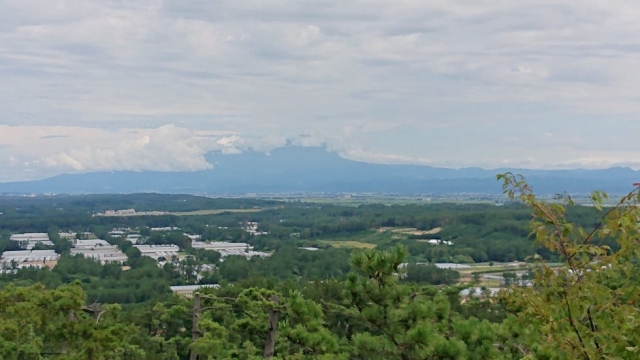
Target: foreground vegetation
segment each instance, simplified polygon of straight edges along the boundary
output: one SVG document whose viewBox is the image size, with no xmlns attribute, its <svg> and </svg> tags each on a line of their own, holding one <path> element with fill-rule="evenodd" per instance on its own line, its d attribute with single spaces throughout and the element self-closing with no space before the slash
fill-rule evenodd
<svg viewBox="0 0 640 360">
<path fill-rule="evenodd" d="M 412 213 L 404 207 L 323 208 L 295 207 L 252 213 L 252 218 L 269 229 L 270 237 L 245 238 L 277 252 L 268 260 L 229 258 L 219 264 L 220 289 L 202 289 L 192 298 L 181 298 L 168 292 L 167 284 L 190 283 L 171 263 L 160 269 L 152 260 L 141 258 L 129 249 L 131 270 L 124 270 L 114 265 L 102 266 L 80 258 L 63 257 L 53 271 L 26 269 L 2 277 L 4 284 L 0 294 L 0 358 L 7 359 L 252 359 L 268 357 L 287 359 L 638 359 L 640 351 L 640 324 L 638 258 L 640 254 L 639 209 L 640 195 L 636 189 L 612 208 L 601 208 L 605 194 L 593 193 L 593 208 L 575 207 L 571 199 L 563 197 L 552 203 L 539 201 L 523 179 L 509 174 L 501 176 L 506 194 L 525 206 L 479 207 L 467 212 L 449 205 Z M 536 262 L 534 287 L 512 287 L 498 296 L 460 298 L 460 289 L 468 286 L 431 267 L 401 264 L 422 259 L 465 256 L 488 262 L 500 255 L 508 258 L 511 251 L 514 258 Z M 298 245 L 314 244 L 314 239 L 344 241 L 351 229 L 377 248 L 354 250 L 338 248 L 312 252 L 297 249 Z M 443 231 L 427 235 L 454 242 L 452 246 L 433 245 L 412 241 L 411 234 L 396 238 L 398 232 L 376 230 L 384 226 L 414 228 L 427 231 L 441 226 Z M 216 227 L 205 236 L 214 238 L 231 234 Z M 229 224 L 248 214 L 228 214 Z M 423 279 L 420 268 L 438 275 Z M 467 231 L 476 233 L 475 238 L 464 239 Z M 564 266 L 552 267 L 549 261 L 559 262 Z M 530 231 L 519 225 L 529 221 Z M 122 293 L 132 293 L 121 299 L 115 299 Z M 531 230 L 534 244 L 526 236 Z M 186 222 L 180 226 L 197 226 Z M 397 210 L 395 217 L 388 209 Z"/>
</svg>

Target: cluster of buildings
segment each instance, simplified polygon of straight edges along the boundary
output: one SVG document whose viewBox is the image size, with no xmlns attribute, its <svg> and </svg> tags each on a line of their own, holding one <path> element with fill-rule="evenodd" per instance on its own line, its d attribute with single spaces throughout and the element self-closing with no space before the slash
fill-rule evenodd
<svg viewBox="0 0 640 360">
<path fill-rule="evenodd" d="M 142 242 L 142 237 L 140 234 L 136 233 L 132 233 L 132 229 L 122 228 L 118 228 L 120 229 L 115 229 L 111 230 L 108 234 L 113 237 L 117 237 L 126 238 L 126 240 L 130 241 L 134 245 L 139 243 Z"/>
<path fill-rule="evenodd" d="M 80 254 L 87 258 L 92 258 L 104 264 L 107 263 L 118 263 L 122 264 L 128 260 L 127 256 L 116 246 L 110 244 L 104 240 L 97 239 L 93 240 L 77 240 L 70 251 L 71 255 Z"/>
<path fill-rule="evenodd" d="M 115 237 L 123 237 L 127 235 L 128 231 L 125 229 L 114 229 L 108 233 L 110 236 Z"/>
<path fill-rule="evenodd" d="M 5 251 L 0 258 L 0 271 L 12 271 L 25 267 L 54 267 L 60 257 L 54 249 L 34 250 L 35 246 L 40 245 L 53 248 L 54 244 L 47 233 L 25 233 L 12 235 L 11 240 L 17 242 L 21 250 L 17 251 Z M 116 263 L 123 264 L 129 259 L 118 247 L 100 239 L 86 239 L 90 234 L 81 233 L 81 234 L 61 232 L 59 237 L 69 239 L 72 244 L 70 255 L 81 255 L 85 257 L 94 259 L 104 264 L 109 263 Z M 141 252 L 142 256 L 150 257 L 160 263 L 177 259 L 179 255 L 180 247 L 176 245 L 146 245 L 141 243 L 145 240 L 140 234 L 132 233 L 130 229 L 114 229 L 108 234 L 114 237 L 126 238 Z M 269 257 L 271 253 L 255 251 L 253 247 L 246 243 L 216 242 L 203 242 L 200 235 L 192 235 L 184 233 L 192 240 L 192 247 L 198 249 L 211 250 L 219 252 L 223 258 L 234 255 L 248 258 L 257 257 Z M 248 222 L 242 224 L 244 229 L 252 235 L 264 235 L 268 233 L 258 231 L 258 222 Z M 127 210 L 107 211 L 103 216 L 124 216 L 138 214 L 132 209 Z M 174 231 L 180 229 L 175 227 L 160 227 L 150 229 L 156 231 Z"/>
<path fill-rule="evenodd" d="M 48 233 L 24 233 L 22 234 L 15 234 L 11 235 L 10 240 L 16 242 L 18 246 L 22 250 L 12 251 L 4 251 L 0 257 L 0 271 L 5 272 L 27 267 L 48 267 L 53 268 L 61 256 L 56 253 L 54 249 L 47 249 L 33 250 L 38 245 L 48 247 L 54 247 L 55 245 L 50 239 Z M 75 239 L 76 233 L 69 233 L 61 232 L 59 234 L 60 238 L 65 238 L 71 240 Z"/>
<path fill-rule="evenodd" d="M 259 223 L 257 222 L 246 222 L 245 224 L 244 222 L 243 230 L 247 231 L 250 235 L 266 235 L 269 233 L 262 231 L 258 231 L 258 227 Z M 243 223 L 240 224 L 243 225 Z"/>
<path fill-rule="evenodd" d="M 11 235 L 10 240 L 18 243 L 21 249 L 31 250 L 38 244 L 46 246 L 54 246 L 47 233 L 26 233 L 24 234 L 17 234 Z"/>
<path fill-rule="evenodd" d="M 93 216 L 149 216 L 149 215 L 153 216 L 164 215 L 168 214 L 167 212 L 155 211 L 142 212 L 138 212 L 134 209 L 124 209 L 120 210 L 107 210 L 103 213 L 98 213 Z"/>
<path fill-rule="evenodd" d="M 5 272 L 11 272 L 21 268 L 30 267 L 38 267 L 36 268 L 48 267 L 53 268 L 61 256 L 53 250 L 20 250 L 18 251 L 5 251 L 0 258 L 0 273 Z"/>
</svg>

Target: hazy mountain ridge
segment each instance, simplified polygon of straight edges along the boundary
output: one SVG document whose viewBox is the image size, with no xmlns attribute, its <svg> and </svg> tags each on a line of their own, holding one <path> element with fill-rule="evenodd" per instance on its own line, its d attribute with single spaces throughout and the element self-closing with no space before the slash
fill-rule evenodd
<svg viewBox="0 0 640 360">
<path fill-rule="evenodd" d="M 525 175 L 538 193 L 549 194 L 563 191 L 585 194 L 596 189 L 617 193 L 625 193 L 631 190 L 632 183 L 640 180 L 640 172 L 621 167 L 599 170 L 549 170 L 461 168 L 453 169 L 414 165 L 393 165 L 373 164 L 343 159 L 337 154 L 328 152 L 323 148 L 306 148 L 286 145 L 267 154 L 251 151 L 240 154 L 226 155 L 217 152 L 208 154 L 207 159 L 214 167 L 209 170 L 190 172 L 119 171 L 61 175 L 42 180 L 0 184 L 0 193 L 123 193 L 144 192 L 216 194 L 233 193 L 319 192 L 339 193 L 343 192 L 364 193 L 434 194 L 473 193 L 497 194 L 501 192 L 500 184 L 494 179 L 496 174 L 508 171 Z"/>
</svg>

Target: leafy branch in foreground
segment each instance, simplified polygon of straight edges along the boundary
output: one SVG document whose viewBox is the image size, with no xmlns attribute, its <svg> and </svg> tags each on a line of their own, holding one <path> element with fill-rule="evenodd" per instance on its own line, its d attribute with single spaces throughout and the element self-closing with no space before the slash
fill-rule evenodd
<svg viewBox="0 0 640 360">
<path fill-rule="evenodd" d="M 640 193 L 636 187 L 616 204 L 605 212 L 602 202 L 608 198 L 607 194 L 597 191 L 591 194 L 592 206 L 601 213 L 600 219 L 592 229 L 587 230 L 566 220 L 567 209 L 576 206 L 570 196 L 559 195 L 554 202 L 546 202 L 538 199 L 524 177 L 507 173 L 496 176 L 502 182 L 504 193 L 512 200 L 519 200 L 532 208 L 531 233 L 537 243 L 558 254 L 564 263 L 564 267 L 554 268 L 538 257 L 541 264 L 536 273 L 535 286 L 531 288 L 515 288 L 503 296 L 513 314 L 510 320 L 512 340 L 510 345 L 532 358 L 589 359 L 637 359 L 640 355 L 640 309 L 636 302 L 640 295 L 640 279 L 638 275 L 640 249 L 639 216 Z M 603 242 L 614 239 L 618 249 L 614 251 Z"/>
</svg>

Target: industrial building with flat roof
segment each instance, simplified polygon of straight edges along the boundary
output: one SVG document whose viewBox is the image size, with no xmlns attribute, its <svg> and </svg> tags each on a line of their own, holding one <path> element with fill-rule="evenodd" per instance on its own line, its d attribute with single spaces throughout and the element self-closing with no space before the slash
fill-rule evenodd
<svg viewBox="0 0 640 360">
<path fill-rule="evenodd" d="M 54 246 L 53 242 L 51 242 L 47 233 L 25 233 L 23 234 L 15 234 L 11 235 L 10 240 L 17 242 L 22 249 L 30 250 L 38 244 L 49 246 Z"/>
<path fill-rule="evenodd" d="M 142 236 L 139 234 L 128 234 L 125 238 L 133 244 L 137 244 L 141 242 L 143 242 Z"/>
<path fill-rule="evenodd" d="M 155 259 L 156 261 L 167 260 L 178 256 L 180 249 L 177 245 L 169 244 L 171 245 L 132 245 L 140 250 L 142 256 L 146 256 Z"/>
<path fill-rule="evenodd" d="M 0 258 L 2 262 L 12 261 L 21 262 L 41 262 L 57 260 L 60 258 L 60 255 L 55 252 L 55 250 L 20 250 L 18 251 L 7 251 L 3 252 Z"/>
<path fill-rule="evenodd" d="M 128 260 L 127 256 L 118 248 L 110 244 L 104 240 L 97 239 L 95 240 L 77 240 L 74 245 L 74 248 L 70 249 L 70 253 L 73 255 L 80 254 L 87 258 L 92 258 L 99 261 L 104 264 L 111 262 L 123 263 Z"/>
<path fill-rule="evenodd" d="M 254 251 L 252 246 L 246 243 L 215 242 L 201 242 L 195 241 L 190 245 L 194 248 L 207 250 L 211 250 L 219 252 L 223 258 L 227 256 L 235 255 L 250 258 L 255 256 L 262 257 L 267 257 L 271 255 L 270 253 Z"/>
<path fill-rule="evenodd" d="M 46 266 L 53 268 L 61 256 L 54 251 L 56 250 L 20 250 L 18 251 L 5 251 L 0 258 L 0 267 L 5 268 L 11 268 L 15 267 L 20 268 L 33 266 L 34 267 L 42 267 Z"/>
<path fill-rule="evenodd" d="M 76 240 L 74 243 L 74 247 L 78 249 L 90 248 L 103 247 L 110 247 L 114 246 L 110 244 L 106 241 L 101 239 L 92 239 L 88 240 Z"/>
<path fill-rule="evenodd" d="M 216 289 L 220 287 L 220 285 L 216 284 L 204 284 L 200 285 L 192 285 L 176 286 L 172 286 L 170 287 L 173 292 L 180 295 L 187 297 L 191 297 L 198 290 L 202 288 L 212 288 Z"/>
<path fill-rule="evenodd" d="M 69 232 L 60 232 L 59 234 L 60 238 L 67 239 L 75 239 L 77 235 L 77 233 Z"/>
</svg>

